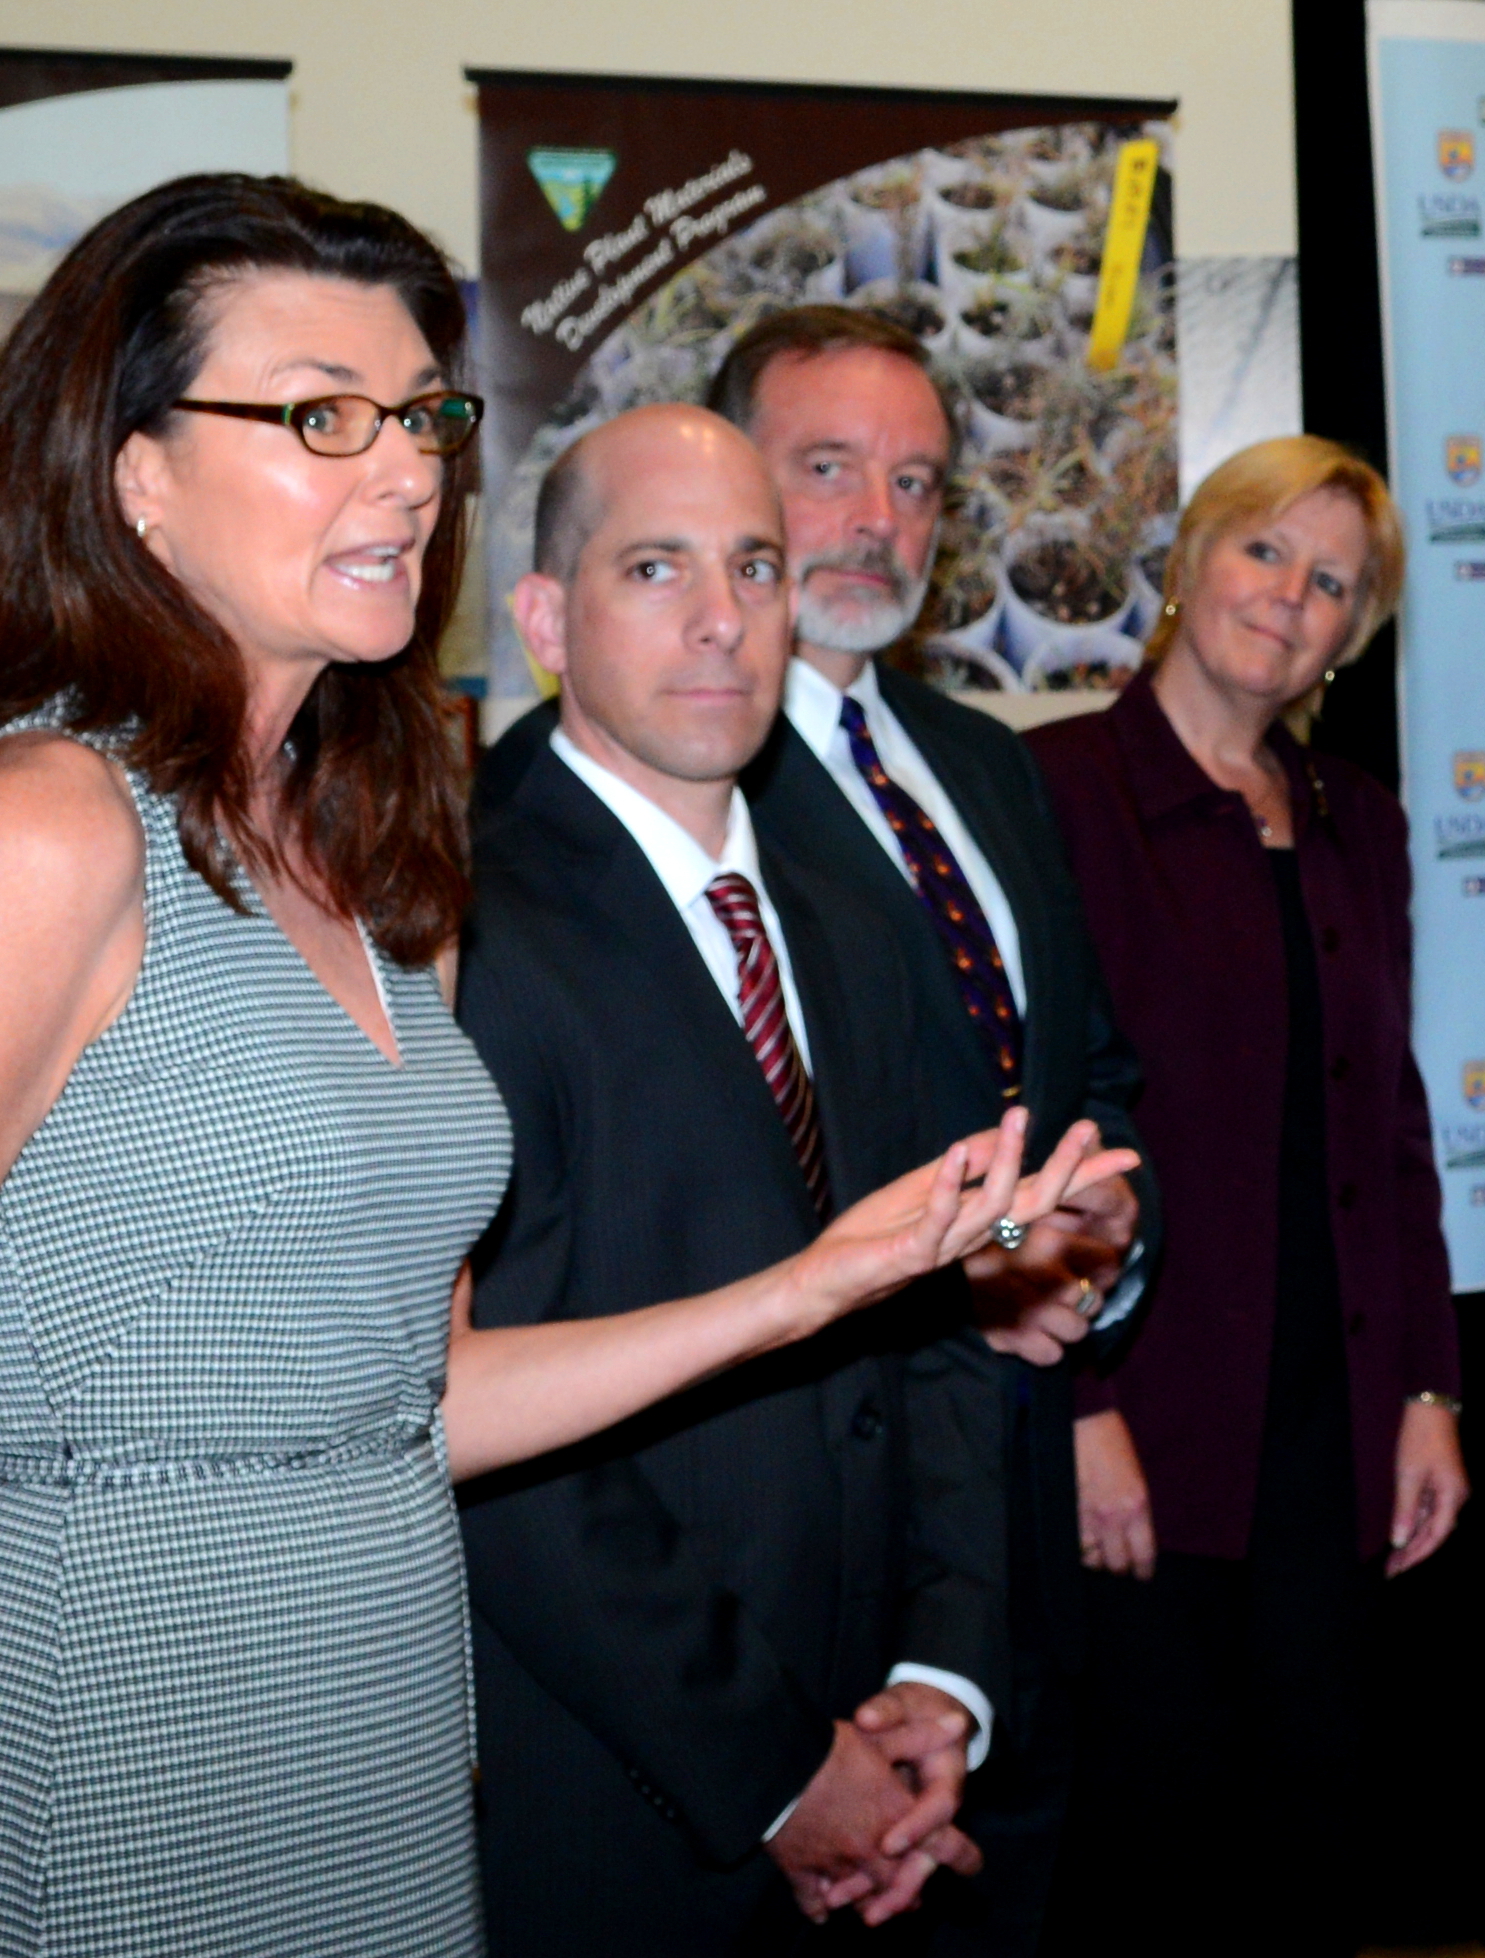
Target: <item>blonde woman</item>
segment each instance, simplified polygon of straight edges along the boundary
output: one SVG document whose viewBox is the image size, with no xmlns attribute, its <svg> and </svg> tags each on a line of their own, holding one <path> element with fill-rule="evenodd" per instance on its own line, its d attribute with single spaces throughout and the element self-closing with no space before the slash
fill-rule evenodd
<svg viewBox="0 0 1485 1958">
<path fill-rule="evenodd" d="M 1088 1846 L 1111 1880 L 1086 1884 L 1105 1938 L 1124 1910 L 1144 1952 L 1233 1946 L 1318 1953 L 1347 1950 L 1345 1847 L 1359 1731 L 1357 1665 L 1368 1602 L 1381 1578 L 1422 1561 L 1446 1538 L 1468 1492 L 1457 1440 L 1458 1365 L 1426 1098 L 1409 1046 L 1409 880 L 1403 815 L 1393 798 L 1353 765 L 1309 753 L 1285 727 L 1394 610 L 1404 570 L 1398 514 L 1378 474 L 1339 446 L 1306 435 L 1260 443 L 1219 466 L 1191 498 L 1169 559 L 1164 613 L 1145 668 L 1110 711 L 1039 731 L 1033 738 L 1082 886 L 1119 1022 L 1138 1050 L 1148 1082 L 1139 1117 L 1166 1200 L 1167 1248 L 1141 1338 L 1108 1378 L 1085 1377 L 1077 1434 L 1081 1526 L 1097 1653 L 1088 1753 L 1088 1793 L 1104 1812 Z"/>
</svg>

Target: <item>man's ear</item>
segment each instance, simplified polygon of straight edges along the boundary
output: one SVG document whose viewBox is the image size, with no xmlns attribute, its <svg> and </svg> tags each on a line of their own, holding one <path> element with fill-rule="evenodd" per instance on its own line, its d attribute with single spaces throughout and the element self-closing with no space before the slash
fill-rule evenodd
<svg viewBox="0 0 1485 1958">
<path fill-rule="evenodd" d="M 557 579 L 532 571 L 519 579 L 510 597 L 510 608 L 523 642 L 531 658 L 546 672 L 559 676 L 567 671 L 566 624 L 566 589 Z"/>
</svg>

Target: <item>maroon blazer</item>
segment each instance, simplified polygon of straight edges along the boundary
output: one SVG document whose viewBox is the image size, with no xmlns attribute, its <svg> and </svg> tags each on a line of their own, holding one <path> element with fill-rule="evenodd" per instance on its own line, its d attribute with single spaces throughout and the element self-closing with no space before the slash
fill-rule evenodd
<svg viewBox="0 0 1485 1958">
<path fill-rule="evenodd" d="M 1117 1406 L 1129 1421 L 1150 1485 L 1157 1538 L 1168 1549 L 1237 1558 L 1245 1554 L 1253 1514 L 1275 1312 L 1280 1138 L 1287 1041 L 1287 981 L 1277 896 L 1252 819 L 1240 795 L 1217 787 L 1186 750 L 1160 707 L 1146 669 L 1110 709 L 1040 728 L 1029 737 L 1064 831 L 1121 1030 L 1135 1047 L 1147 1078 L 1138 1121 L 1165 1199 L 1166 1247 L 1141 1334 L 1110 1376 L 1084 1375 L 1080 1413 Z M 1410 885 L 1405 820 L 1397 801 L 1354 765 L 1305 751 L 1280 728 L 1270 738 L 1290 778 L 1301 881 L 1317 952 L 1324 1015 L 1328 1180 L 1348 1357 L 1361 1555 L 1384 1548 L 1391 1516 L 1394 1450 L 1405 1396 L 1425 1389 L 1458 1393 L 1457 1339 L 1425 1092 L 1410 1049 Z"/>
</svg>

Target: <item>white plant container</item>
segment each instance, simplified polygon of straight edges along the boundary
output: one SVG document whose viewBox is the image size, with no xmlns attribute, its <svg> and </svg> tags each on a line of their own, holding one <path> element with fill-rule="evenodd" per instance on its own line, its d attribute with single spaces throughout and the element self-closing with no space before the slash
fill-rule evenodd
<svg viewBox="0 0 1485 1958">
<path fill-rule="evenodd" d="M 984 364 L 977 375 L 969 379 L 966 395 L 970 432 L 983 453 L 994 454 L 1030 449 L 1040 433 L 1039 413 L 1025 417 L 1009 415 L 981 399 L 976 389 L 978 381 L 993 374 L 1008 374 L 1018 370 L 1033 370 L 1039 374 L 1050 373 L 1050 361 L 1031 357 L 1018 349 L 1012 358 L 1001 351 L 996 359 Z"/>
<path fill-rule="evenodd" d="M 931 193 L 982 173 L 983 165 L 979 160 L 930 147 L 919 152 L 918 159 L 925 190 Z"/>
<path fill-rule="evenodd" d="M 931 661 L 935 653 L 970 667 L 977 685 L 988 691 L 1018 693 L 1024 691 L 1024 682 L 1007 660 L 992 648 L 971 647 L 952 635 L 938 635 L 924 643 L 922 650 L 925 659 Z"/>
<path fill-rule="evenodd" d="M 957 313 L 954 324 L 954 342 L 961 359 L 972 366 L 998 361 L 1025 359 L 1035 363 L 1052 363 L 1060 354 L 1059 315 L 1051 303 L 1038 295 L 1029 296 L 1026 288 L 1000 286 L 991 283 L 979 289 L 969 304 Z M 968 316 L 979 308 L 1004 300 L 1007 305 L 1010 325 L 1045 323 L 1046 331 L 1029 335 L 1017 331 L 988 333 L 972 325 Z"/>
<path fill-rule="evenodd" d="M 1115 691 L 1131 677 L 1143 662 L 1143 644 L 1127 634 L 1104 625 L 1086 629 L 1080 639 L 1046 640 L 1028 657 L 1022 670 L 1023 685 L 1028 692 L 1085 691 L 1105 685 Z M 1104 669 L 1105 681 L 1090 676 L 1089 669 Z"/>
<path fill-rule="evenodd" d="M 921 192 L 921 181 L 913 163 L 897 161 L 863 171 L 851 180 L 844 203 L 847 242 L 845 279 L 849 289 L 881 279 L 920 279 L 929 269 L 931 251 L 928 213 L 920 193 L 896 207 L 876 205 L 872 194 L 915 184 Z"/>
<path fill-rule="evenodd" d="M 1044 264 L 1060 245 L 1071 242 L 1084 232 L 1088 223 L 1088 206 L 1081 199 L 1075 208 L 1062 209 L 1040 201 L 1037 189 L 1033 188 L 1018 205 L 1017 216 L 1031 243 L 1035 257 Z M 1048 184 L 1040 188 L 1051 189 L 1053 185 Z"/>
<path fill-rule="evenodd" d="M 954 338 L 954 326 L 944 293 L 935 284 L 920 280 L 903 282 L 895 279 L 883 279 L 856 288 L 850 295 L 848 303 L 853 306 L 880 309 L 895 318 L 905 303 L 931 312 L 941 322 L 934 331 L 917 335 L 930 355 L 938 359 L 949 352 Z"/>
<path fill-rule="evenodd" d="M 1014 581 L 1015 566 L 1033 549 L 1049 543 L 1065 543 L 1075 547 L 1081 545 L 1080 527 L 1061 517 L 1044 525 L 1026 525 L 1007 543 L 1003 556 L 1005 571 L 1002 590 L 1004 597 L 1003 648 L 1011 663 L 1024 672 L 1030 659 L 1044 646 L 1074 647 L 1109 630 L 1124 637 L 1124 628 L 1133 608 L 1134 598 L 1126 573 L 1123 597 L 1100 619 L 1074 623 L 1059 621 L 1040 610 L 1017 591 Z"/>
<path fill-rule="evenodd" d="M 987 283 L 1030 290 L 1035 270 L 1029 240 L 1000 214 L 977 220 L 962 212 L 958 225 L 940 227 L 934 239 L 935 276 L 953 315 L 971 304 Z M 972 255 L 998 242 L 1011 262 L 996 269 L 979 269 L 959 263 L 959 254 Z"/>
<path fill-rule="evenodd" d="M 807 301 L 839 303 L 846 291 L 846 257 L 832 227 L 822 218 L 806 218 L 793 209 L 786 208 L 762 220 L 737 241 L 738 258 L 754 285 L 792 299 L 799 291 Z M 791 246 L 796 248 L 800 260 L 816 259 L 820 262 L 800 280 L 787 259 Z"/>
</svg>

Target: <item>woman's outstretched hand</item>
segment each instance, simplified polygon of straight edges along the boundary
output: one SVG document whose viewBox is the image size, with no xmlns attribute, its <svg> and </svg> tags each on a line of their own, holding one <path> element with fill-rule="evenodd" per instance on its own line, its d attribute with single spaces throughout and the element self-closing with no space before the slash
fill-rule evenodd
<svg viewBox="0 0 1485 1958">
<path fill-rule="evenodd" d="M 1017 1109 L 999 1127 L 958 1143 L 941 1158 L 885 1187 L 839 1216 L 809 1248 L 770 1268 L 706 1294 L 601 1318 L 475 1329 L 468 1272 L 462 1273 L 454 1291 L 443 1415 L 451 1472 L 457 1480 L 568 1445 L 721 1371 L 813 1333 L 845 1314 L 984 1247 L 1002 1217 L 1027 1226 L 1103 1178 L 1122 1174 L 1138 1162 L 1130 1150 L 1101 1150 L 1093 1123 L 1075 1123 L 1039 1173 L 1019 1176 L 1027 1116 Z"/>
<path fill-rule="evenodd" d="M 1025 1227 L 1056 1210 L 1068 1198 L 1107 1178 L 1124 1175 L 1139 1164 L 1131 1149 L 1100 1149 L 1097 1126 L 1090 1121 L 1075 1122 L 1037 1173 L 1023 1177 L 1020 1172 L 1029 1114 L 1020 1108 L 1009 1110 L 998 1129 L 982 1132 L 953 1145 L 942 1157 L 881 1188 L 840 1215 L 795 1262 L 790 1279 L 800 1317 L 798 1337 L 888 1295 L 915 1279 L 978 1252 L 992 1242 L 996 1227 L 1004 1218 Z"/>
</svg>

